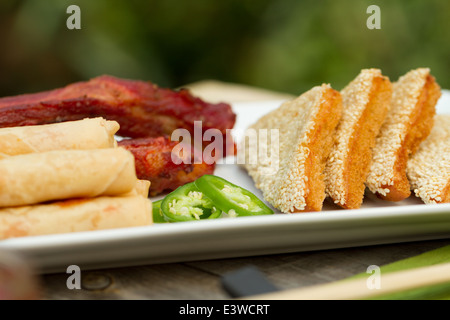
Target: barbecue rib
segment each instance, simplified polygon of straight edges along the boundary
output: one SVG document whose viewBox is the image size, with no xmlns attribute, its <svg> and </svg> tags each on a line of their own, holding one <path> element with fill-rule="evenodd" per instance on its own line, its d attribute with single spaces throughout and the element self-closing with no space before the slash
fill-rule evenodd
<svg viewBox="0 0 450 320">
<path fill-rule="evenodd" d="M 143 138 L 124 140 L 118 142 L 119 146 L 128 150 L 135 156 L 136 172 L 138 177 L 143 180 L 151 180 L 150 195 L 154 196 L 163 192 L 173 190 L 180 186 L 193 181 L 205 174 L 211 174 L 214 172 L 215 164 L 208 164 L 204 161 L 200 163 L 194 163 L 194 152 L 182 155 L 177 154 L 173 151 L 178 142 L 171 141 L 165 137 L 149 138 Z M 171 159 L 179 159 L 181 163 L 175 162 Z M 193 146 L 188 147 L 193 148 Z"/>
<path fill-rule="evenodd" d="M 177 91 L 161 88 L 149 82 L 121 79 L 104 75 L 85 82 L 78 82 L 59 89 L 39 93 L 0 98 L 0 127 L 7 127 L 46 124 L 57 122 L 96 117 L 102 117 L 108 120 L 116 120 L 120 125 L 119 135 L 132 138 L 151 137 L 170 135 L 176 128 L 184 128 L 194 133 L 194 121 L 202 121 L 203 131 L 213 128 L 219 130 L 225 135 L 227 129 L 233 129 L 236 117 L 229 105 L 224 103 L 211 104 L 191 95 L 189 91 L 184 89 Z"/>
</svg>

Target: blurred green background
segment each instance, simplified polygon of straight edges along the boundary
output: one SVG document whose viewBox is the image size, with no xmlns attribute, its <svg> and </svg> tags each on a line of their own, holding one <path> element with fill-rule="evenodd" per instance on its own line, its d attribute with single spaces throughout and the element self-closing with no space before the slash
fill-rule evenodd
<svg viewBox="0 0 450 320">
<path fill-rule="evenodd" d="M 443 88 L 450 88 L 450 0 L 387 0 L 383 1 L 329 0 L 302 1 L 294 0 L 226 0 L 222 1 L 202 0 L 181 1 L 168 0 L 0 0 L 0 96 L 45 90 L 104 74 L 151 81 L 163 87 L 177 87 L 200 80 L 211 79 L 247 84 L 294 94 L 299 94 L 318 84 L 329 83 L 339 90 L 363 68 L 378 67 L 393 80 L 410 69 L 425 66 L 430 68 Z M 367 6 L 375 4 L 381 7 L 381 30 L 369 30 L 366 26 Z M 67 30 L 67 6 L 75 4 L 81 8 L 81 30 Z"/>
</svg>

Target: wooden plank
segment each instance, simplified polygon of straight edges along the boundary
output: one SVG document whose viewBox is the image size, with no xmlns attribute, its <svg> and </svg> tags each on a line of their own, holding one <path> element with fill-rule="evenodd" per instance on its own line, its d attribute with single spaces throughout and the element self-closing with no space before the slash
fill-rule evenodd
<svg viewBox="0 0 450 320">
<path fill-rule="evenodd" d="M 46 275 L 41 279 L 44 291 L 44 299 L 110 299 L 131 299 L 135 300 L 146 299 L 220 299 L 228 296 L 221 290 L 218 277 L 180 264 L 166 264 L 160 265 L 114 269 L 106 270 L 81 272 L 82 286 L 80 290 L 69 290 L 65 284 L 69 275 L 65 274 Z"/>
<path fill-rule="evenodd" d="M 254 265 L 279 289 L 288 289 L 324 283 L 343 279 L 359 273 L 366 272 L 368 265 L 382 265 L 413 256 L 450 244 L 450 240 L 431 241 L 395 244 L 320 251 L 274 255 L 254 258 L 250 257 L 244 258 L 191 262 L 186 264 L 201 270 L 220 276 L 228 272 L 234 271 L 245 266 Z"/>
<path fill-rule="evenodd" d="M 345 278 L 365 271 L 370 264 L 382 265 L 419 254 L 442 246 L 450 244 L 450 240 L 431 241 L 353 248 L 253 257 L 204 261 L 146 266 L 82 272 L 83 290 L 69 290 L 66 286 L 67 274 L 45 275 L 42 279 L 45 299 L 195 299 L 225 299 L 230 298 L 221 286 L 220 277 L 226 273 L 250 265 L 256 266 L 272 283 L 280 289 L 290 289 L 325 283 Z"/>
</svg>

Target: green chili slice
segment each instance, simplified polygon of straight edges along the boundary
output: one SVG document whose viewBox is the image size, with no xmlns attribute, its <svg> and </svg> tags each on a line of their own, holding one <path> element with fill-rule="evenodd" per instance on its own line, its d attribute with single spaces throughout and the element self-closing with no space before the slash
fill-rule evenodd
<svg viewBox="0 0 450 320">
<path fill-rule="evenodd" d="M 192 182 L 178 188 L 169 194 L 162 200 L 161 207 L 161 211 L 164 217 L 165 221 L 170 222 L 192 221 L 206 219 L 214 219 L 220 217 L 222 210 L 218 209 L 214 202 L 202 193 L 193 182 Z"/>
<path fill-rule="evenodd" d="M 214 202 L 218 209 L 232 216 L 243 216 L 264 215 L 273 214 L 274 212 L 262 201 L 251 192 L 228 181 L 220 177 L 211 175 L 204 175 L 195 181 L 195 184 L 200 191 Z"/>
<path fill-rule="evenodd" d="M 156 223 L 167 223 L 167 221 L 165 220 L 161 210 L 161 206 L 162 200 L 159 200 L 152 203 L 153 211 L 153 222 Z"/>
</svg>

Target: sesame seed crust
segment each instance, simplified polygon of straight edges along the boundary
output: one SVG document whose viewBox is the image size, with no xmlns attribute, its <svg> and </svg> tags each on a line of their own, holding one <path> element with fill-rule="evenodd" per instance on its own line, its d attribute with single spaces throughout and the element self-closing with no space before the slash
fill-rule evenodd
<svg viewBox="0 0 450 320">
<path fill-rule="evenodd" d="M 429 68 L 420 68 L 411 71 L 404 75 L 394 84 L 390 110 L 377 138 L 373 153 L 373 157 L 369 174 L 366 181 L 366 186 L 374 193 L 387 200 L 398 201 L 408 197 L 410 188 L 406 174 L 406 164 L 409 157 L 426 137 L 430 131 L 433 124 L 433 117 L 435 113 L 435 105 L 440 95 L 440 89 L 431 77 Z M 428 97 L 425 101 L 421 101 L 424 96 Z"/>
<path fill-rule="evenodd" d="M 285 102 L 277 109 L 259 119 L 250 129 L 277 129 L 279 133 L 279 149 L 278 163 L 260 163 L 252 164 L 247 162 L 243 165 L 255 182 L 256 187 L 262 191 L 264 198 L 276 208 L 285 213 L 290 213 L 308 210 L 320 211 L 325 195 L 325 187 L 322 181 L 310 181 L 310 165 L 319 165 L 310 160 L 315 150 L 312 144 L 315 136 L 325 126 L 320 121 L 331 121 L 322 115 L 330 109 L 340 117 L 340 112 L 342 107 L 340 94 L 325 83 L 324 85 L 315 87 L 295 99 Z M 317 194 L 312 195 L 308 186 L 316 182 L 324 186 L 319 194 L 320 207 L 308 208 L 308 198 Z M 333 117 L 335 124 L 328 127 L 323 134 L 331 139 L 338 121 Z M 331 91 L 334 95 L 331 105 L 327 100 Z M 246 149 L 246 154 L 252 151 L 248 144 L 241 147 Z M 277 172 L 268 173 L 274 165 L 278 168 Z M 271 150 L 272 140 L 268 140 L 268 149 Z"/>
<path fill-rule="evenodd" d="M 364 191 L 364 183 L 367 176 L 370 162 L 372 157 L 371 150 L 380 127 L 386 116 L 392 91 L 391 84 L 388 78 L 383 76 L 379 69 L 363 69 L 358 76 L 345 87 L 341 92 L 343 100 L 343 114 L 336 131 L 335 144 L 328 159 L 325 170 L 325 181 L 327 195 L 332 198 L 335 203 L 344 208 L 358 208 L 362 202 Z M 356 149 L 358 154 L 354 154 Z"/>
<path fill-rule="evenodd" d="M 421 198 L 424 203 L 431 204 L 446 202 L 450 202 L 449 190 L 450 178 L 450 115 L 436 115 L 434 127 L 426 140 L 422 142 L 418 150 L 409 160 L 407 164 L 407 172 L 408 178 L 416 196 Z"/>
</svg>

